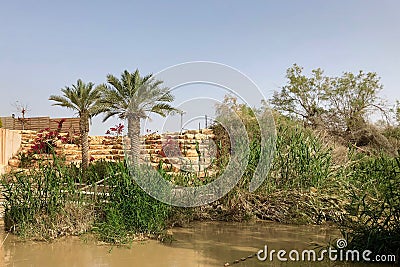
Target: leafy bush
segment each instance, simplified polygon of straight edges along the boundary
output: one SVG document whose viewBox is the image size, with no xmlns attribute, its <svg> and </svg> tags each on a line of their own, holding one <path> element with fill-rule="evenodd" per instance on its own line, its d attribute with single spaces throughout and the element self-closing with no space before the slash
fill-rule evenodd
<svg viewBox="0 0 400 267">
<path fill-rule="evenodd" d="M 103 159 L 95 161 L 94 161 L 90 163 L 90 164 L 85 172 L 84 173 L 80 166 L 75 163 L 71 163 L 67 171 L 68 173 L 71 177 L 75 177 L 75 181 L 90 185 L 94 183 L 98 182 L 109 176 L 109 170 L 111 162 L 108 162 Z"/>
<path fill-rule="evenodd" d="M 389 141 L 392 148 L 395 151 L 400 155 L 400 126 L 395 126 L 397 127 L 391 126 L 389 126 L 384 129 L 383 134 Z"/>
<path fill-rule="evenodd" d="M 222 174 L 230 159 L 232 147 L 231 149 L 231 140 L 227 131 L 224 127 L 224 125 L 231 125 L 232 131 L 230 134 L 236 135 L 235 130 L 240 128 L 242 125 L 236 125 L 239 127 L 233 127 L 232 124 L 242 124 L 246 131 L 249 143 L 249 161 L 242 178 L 238 185 L 239 187 L 247 190 L 250 180 L 254 173 L 258 164 L 260 156 L 261 131 L 256 116 L 258 110 L 250 108 L 244 104 L 238 104 L 235 97 L 226 96 L 223 103 L 217 106 L 217 121 L 222 123 L 215 123 L 210 127 L 215 135 L 214 140 L 216 144 L 217 148 L 216 154 L 217 158 L 215 163 L 218 168 L 218 172 Z M 234 112 L 241 120 L 237 121 L 231 118 L 231 117 Z M 235 138 L 243 138 L 239 135 Z"/>
</svg>

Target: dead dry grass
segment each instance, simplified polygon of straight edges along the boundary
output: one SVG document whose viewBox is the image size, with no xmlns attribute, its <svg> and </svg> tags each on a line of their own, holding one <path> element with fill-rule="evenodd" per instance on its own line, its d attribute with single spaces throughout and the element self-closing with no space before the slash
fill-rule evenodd
<svg viewBox="0 0 400 267">
<path fill-rule="evenodd" d="M 60 212 L 58 212 L 52 216 L 47 214 L 37 214 L 32 222 L 23 226 L 20 230 L 23 238 L 31 240 L 49 241 L 63 236 L 80 235 L 86 233 L 91 230 L 95 217 L 95 212 L 92 206 L 88 205 L 77 204 L 72 202 L 65 205 Z"/>
</svg>

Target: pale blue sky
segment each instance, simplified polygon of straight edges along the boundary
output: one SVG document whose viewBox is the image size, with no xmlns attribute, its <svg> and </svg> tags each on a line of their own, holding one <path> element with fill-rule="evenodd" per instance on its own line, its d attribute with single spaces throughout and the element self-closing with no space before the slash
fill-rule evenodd
<svg viewBox="0 0 400 267">
<path fill-rule="evenodd" d="M 157 72 L 172 65 L 195 60 L 215 61 L 232 66 L 249 76 L 267 96 L 285 83 L 285 70 L 294 63 L 304 66 L 307 73 L 313 68 L 321 67 L 330 75 L 339 75 L 344 71 L 375 71 L 381 76 L 384 87 L 383 94 L 392 101 L 400 98 L 398 86 L 400 82 L 400 2 L 396 0 L 390 1 L 373 1 L 367 0 L 347 1 L 168 1 L 52 1 L 5 1 L 0 4 L 0 115 L 5 116 L 16 112 L 12 104 L 18 100 L 29 105 L 29 116 L 49 115 L 53 117 L 72 116 L 73 112 L 52 106 L 48 98 L 50 94 L 59 94 L 59 88 L 75 83 L 78 78 L 98 84 L 103 83 L 108 72 L 119 76 L 124 69 L 132 71 L 137 68 L 144 74 Z M 108 126 L 114 123 L 100 124 L 101 118 L 95 118 L 92 127 L 92 134 L 103 134 Z"/>
</svg>

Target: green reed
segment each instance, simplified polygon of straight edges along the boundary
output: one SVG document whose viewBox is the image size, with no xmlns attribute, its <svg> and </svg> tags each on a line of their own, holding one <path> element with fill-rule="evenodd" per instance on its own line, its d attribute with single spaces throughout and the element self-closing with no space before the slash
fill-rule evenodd
<svg viewBox="0 0 400 267">
<path fill-rule="evenodd" d="M 368 156 L 358 157 L 345 171 L 346 175 L 348 195 L 350 202 L 347 208 L 349 212 L 347 217 L 341 222 L 340 226 L 344 235 L 349 240 L 349 248 L 364 250 L 368 249 L 377 254 L 391 254 L 396 255 L 399 260 L 400 252 L 400 157 L 392 157 L 385 155 L 378 156 Z"/>
<path fill-rule="evenodd" d="M 319 187 L 327 178 L 331 171 L 331 149 L 325 146 L 319 138 L 314 133 L 295 122 L 280 118 L 277 122 L 277 135 L 276 152 L 275 157 L 272 163 L 272 167 L 267 180 L 267 188 L 270 190 L 275 188 L 282 189 L 297 189 L 313 187 Z"/>
<path fill-rule="evenodd" d="M 26 231 L 35 221 L 39 220 L 39 216 L 53 217 L 62 211 L 68 201 L 77 201 L 78 199 L 74 178 L 65 174 L 68 168 L 56 159 L 52 163 L 46 163 L 40 162 L 38 167 L 23 171 L 13 172 L 9 174 L 2 176 L 1 183 L 3 188 L 2 193 L 5 199 L 4 208 L 5 206 L 5 228 L 22 235 L 24 234 L 29 235 Z"/>
<path fill-rule="evenodd" d="M 170 215 L 171 207 L 151 197 L 136 184 L 124 162 L 110 163 L 108 167 L 108 177 L 105 183 L 108 195 L 106 198 L 107 201 L 101 205 L 100 210 L 99 218 L 95 225 L 95 230 L 101 239 L 108 242 L 117 243 L 125 243 L 130 241 L 138 234 L 144 234 L 157 237 L 162 234 L 166 226 L 166 221 Z"/>
<path fill-rule="evenodd" d="M 141 189 L 133 180 L 124 162 L 93 162 L 84 174 L 77 165 L 66 165 L 54 158 L 54 162 L 42 162 L 36 167 L 25 171 L 13 172 L 2 177 L 1 181 L 5 200 L 5 229 L 25 237 L 32 237 L 36 239 L 48 239 L 67 234 L 79 234 L 93 229 L 103 241 L 118 243 L 124 243 L 130 240 L 138 233 L 156 236 L 162 233 L 166 226 L 166 222 L 170 213 L 170 207 L 154 199 Z"/>
</svg>

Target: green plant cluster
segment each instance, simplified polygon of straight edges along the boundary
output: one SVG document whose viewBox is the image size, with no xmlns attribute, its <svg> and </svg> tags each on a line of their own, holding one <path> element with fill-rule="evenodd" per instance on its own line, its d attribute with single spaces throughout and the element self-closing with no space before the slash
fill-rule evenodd
<svg viewBox="0 0 400 267">
<path fill-rule="evenodd" d="M 262 219 L 269 219 L 292 223 L 321 223 L 325 221 L 331 221 L 337 224 L 349 242 L 349 248 L 366 249 L 382 254 L 395 254 L 399 258 L 400 233 L 400 158 L 382 149 L 368 149 L 360 150 L 350 144 L 348 148 L 339 144 L 342 149 L 339 155 L 334 153 L 335 137 L 320 137 L 315 130 L 305 126 L 302 122 L 282 115 L 278 113 L 274 113 L 277 132 L 276 151 L 271 169 L 264 184 L 253 194 L 247 193 L 247 185 L 257 165 L 260 152 L 260 143 L 256 135 L 251 136 L 250 144 L 251 148 L 247 170 L 240 184 L 220 202 L 237 210 L 242 206 L 249 206 L 254 208 L 253 214 Z M 218 162 L 223 170 L 223 164 L 229 156 L 229 139 L 228 135 L 221 125 L 212 125 L 216 138 L 216 143 L 223 144 L 218 147 Z M 257 125 L 254 120 L 256 112 L 243 112 L 243 107 L 231 99 L 227 99 L 223 105 L 237 110 L 247 130 L 256 129 L 252 132 L 257 132 Z M 391 132 L 387 129 L 385 134 L 398 141 L 397 128 L 392 128 Z M 333 157 L 340 157 L 344 159 L 338 160 Z"/>
<path fill-rule="evenodd" d="M 95 226 L 96 231 L 102 240 L 114 243 L 124 243 L 128 242 L 134 238 L 136 234 L 143 234 L 158 237 L 162 235 L 166 227 L 166 222 L 170 215 L 171 207 L 151 197 L 138 186 L 132 178 L 129 171 L 124 162 L 109 163 L 107 176 L 108 178 L 104 184 L 108 188 L 107 193 L 106 202 L 102 205 L 99 219 Z"/>
<path fill-rule="evenodd" d="M 332 149 L 327 146 L 316 136 L 312 130 L 306 128 L 301 124 L 286 117 L 278 113 L 274 113 L 277 134 L 276 147 L 276 151 L 269 174 L 262 188 L 270 192 L 276 189 L 307 189 L 320 186 L 327 178 L 331 172 Z M 246 190 L 259 162 L 261 147 L 260 129 L 256 117 L 257 110 L 253 110 L 241 104 L 237 104 L 231 99 L 227 98 L 223 104 L 236 110 L 245 126 L 247 132 L 249 132 L 249 139 L 250 153 L 248 158 L 249 162 L 239 187 Z M 218 145 L 217 161 L 222 172 L 229 160 L 230 154 L 230 143 L 229 136 L 221 124 L 216 124 L 212 126 L 215 136 L 215 141 Z"/>
<path fill-rule="evenodd" d="M 323 144 L 321 140 L 310 130 L 305 128 L 297 123 L 280 115 L 276 115 L 277 134 L 276 153 L 270 173 L 266 184 L 268 191 L 276 189 L 309 189 L 311 186 L 317 188 L 326 181 L 331 172 L 331 159 L 332 161 L 331 149 Z"/>
<path fill-rule="evenodd" d="M 340 224 L 343 233 L 349 241 L 349 248 L 361 250 L 370 250 L 377 254 L 383 254 L 400 256 L 400 157 L 390 157 L 386 155 L 381 155 L 376 157 L 367 156 L 363 156 L 357 160 L 345 171 L 347 183 L 346 188 L 349 194 L 350 202 L 347 207 L 349 214 Z"/>
<path fill-rule="evenodd" d="M 171 211 L 170 207 L 152 198 L 146 193 L 133 181 L 129 171 L 123 162 L 106 162 L 102 161 L 93 163 L 84 171 L 74 165 L 66 165 L 56 159 L 53 163 L 44 163 L 35 168 L 24 171 L 11 173 L 2 177 L 1 182 L 5 199 L 5 228 L 23 237 L 48 240 L 63 235 L 93 232 L 102 240 L 115 243 L 127 243 L 139 234 L 143 234 L 154 237 L 161 237 L 165 228 Z"/>
<path fill-rule="evenodd" d="M 73 201 L 78 201 L 75 187 L 74 185 L 75 181 L 74 177 L 65 175 L 67 168 L 57 162 L 50 164 L 46 164 L 40 165 L 38 169 L 32 169 L 27 172 L 16 172 L 3 176 L 1 182 L 3 189 L 2 193 L 5 199 L 5 228 L 23 236 L 29 236 L 35 234 L 28 229 L 33 229 L 35 225 L 43 216 L 49 219 L 49 222 L 56 219 L 57 215 L 64 212 L 65 203 Z"/>
</svg>

